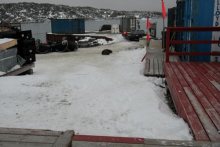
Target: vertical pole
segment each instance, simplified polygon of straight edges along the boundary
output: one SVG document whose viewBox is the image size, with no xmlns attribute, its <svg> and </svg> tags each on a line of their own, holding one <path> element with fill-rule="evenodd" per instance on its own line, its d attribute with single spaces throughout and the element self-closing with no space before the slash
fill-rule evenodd
<svg viewBox="0 0 220 147">
<path fill-rule="evenodd" d="M 169 53 L 170 39 L 170 28 L 167 28 L 166 42 L 166 62 L 169 62 Z"/>
<path fill-rule="evenodd" d="M 146 38 L 146 54 L 148 53 L 148 49 L 147 51 L 148 45 L 148 41 L 147 36 L 148 32 L 148 28 L 147 27 Z M 147 16 L 147 19 L 149 19 L 149 16 Z M 145 25 L 148 26 L 148 25 L 149 24 Z M 147 21 L 147 23 L 148 23 L 148 22 Z"/>
<path fill-rule="evenodd" d="M 165 22 L 163 18 L 163 47 L 164 51 L 166 47 L 165 46 L 165 28 L 164 25 L 165 27 Z"/>
</svg>

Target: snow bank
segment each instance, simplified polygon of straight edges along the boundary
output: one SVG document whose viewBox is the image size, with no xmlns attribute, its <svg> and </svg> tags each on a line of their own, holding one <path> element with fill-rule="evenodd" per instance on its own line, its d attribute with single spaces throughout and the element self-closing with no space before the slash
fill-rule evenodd
<svg viewBox="0 0 220 147">
<path fill-rule="evenodd" d="M 142 137 L 148 138 L 163 139 L 192 140 L 187 124 L 180 118 L 172 113 L 166 104 L 164 96 L 164 89 L 155 85 L 162 84 L 161 78 L 148 78 L 143 76 L 144 63 L 139 62 L 145 53 L 145 49 L 127 49 L 125 47 L 135 45 L 130 42 L 123 41 L 114 44 L 92 48 L 80 49 L 76 52 L 66 53 L 54 53 L 43 55 L 38 55 L 36 65 L 34 69 L 34 75 L 14 77 L 6 77 L 0 78 L 1 87 L 0 92 L 0 117 L 2 118 L 0 122 L 0 127 L 30 128 L 41 129 L 63 130 L 72 129 L 78 134 L 91 135 Z M 105 48 L 112 49 L 114 53 L 109 56 L 102 56 L 101 51 Z M 118 36 L 119 41 L 124 39 Z"/>
</svg>

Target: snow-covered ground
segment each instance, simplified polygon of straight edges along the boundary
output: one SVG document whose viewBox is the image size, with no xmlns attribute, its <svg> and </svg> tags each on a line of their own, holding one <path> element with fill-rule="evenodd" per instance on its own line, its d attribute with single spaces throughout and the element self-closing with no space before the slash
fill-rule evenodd
<svg viewBox="0 0 220 147">
<path fill-rule="evenodd" d="M 80 49 L 76 52 L 64 53 L 53 53 L 42 55 L 37 55 L 36 67 L 34 69 L 34 75 L 7 77 L 0 78 L 1 87 L 0 90 L 0 127 L 27 128 L 61 130 L 73 129 L 77 134 L 134 137 L 139 137 L 159 139 L 192 140 L 192 136 L 189 133 L 189 129 L 186 123 L 180 118 L 172 113 L 166 104 L 164 93 L 164 89 L 156 85 L 162 85 L 162 79 L 158 78 L 148 78 L 143 76 L 144 64 L 140 62 L 145 53 L 145 49 L 135 48 L 139 44 L 135 42 L 128 42 L 119 35 L 109 35 L 116 40 L 108 45 L 90 48 Z M 102 49 L 109 49 L 113 50 L 113 54 L 106 56 L 101 55 Z"/>
</svg>

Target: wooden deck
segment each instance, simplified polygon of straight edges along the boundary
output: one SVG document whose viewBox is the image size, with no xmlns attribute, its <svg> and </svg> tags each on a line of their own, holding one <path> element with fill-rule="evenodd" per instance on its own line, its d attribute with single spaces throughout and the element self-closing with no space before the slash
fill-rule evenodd
<svg viewBox="0 0 220 147">
<path fill-rule="evenodd" d="M 74 131 L 67 131 L 63 132 L 46 130 L 36 130 L 26 129 L 0 128 L 0 146 L 3 147 L 70 147 L 72 142 L 72 139 L 74 135 Z"/>
<path fill-rule="evenodd" d="M 220 141 L 220 63 L 215 63 L 193 62 L 165 62 L 164 65 L 165 75 L 168 86 L 175 104 L 175 106 L 180 117 L 182 117 L 188 124 L 191 129 L 194 136 L 195 140 L 200 141 Z"/>
<path fill-rule="evenodd" d="M 63 132 L 58 131 L 42 130 L 25 129 L 7 128 L 0 128 L 0 146 L 3 147 L 171 147 L 169 146 L 176 147 L 220 147 L 220 142 L 193 141 L 183 141 L 171 140 L 151 139 L 142 138 L 122 137 L 100 136 L 78 135 L 74 135 L 74 131 L 70 130 Z"/>
<path fill-rule="evenodd" d="M 169 140 L 151 139 L 139 138 L 119 137 L 115 137 L 99 136 L 95 136 L 79 135 L 75 135 L 73 139 L 72 146 L 73 147 L 218 147 L 220 146 L 220 142 L 214 142 L 194 141 L 185 141 Z"/>
<path fill-rule="evenodd" d="M 162 58 L 147 58 L 146 61 L 144 75 L 148 77 L 163 77 L 161 78 L 165 77 L 164 72 L 164 67 L 163 65 L 165 60 Z M 177 58 L 174 58 L 170 60 L 174 61 L 172 62 L 177 62 Z"/>
</svg>

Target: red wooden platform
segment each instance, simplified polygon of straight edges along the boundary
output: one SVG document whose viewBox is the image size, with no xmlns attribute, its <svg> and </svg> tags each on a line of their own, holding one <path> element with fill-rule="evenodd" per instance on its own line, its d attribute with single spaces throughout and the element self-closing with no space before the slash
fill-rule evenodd
<svg viewBox="0 0 220 147">
<path fill-rule="evenodd" d="M 191 129 L 194 136 L 195 140 L 200 141 L 220 141 L 220 72 L 219 67 L 220 69 L 220 63 L 184 62 L 167 62 L 164 64 L 165 70 L 165 75 L 168 86 L 175 104 L 179 116 L 183 118 L 188 124 Z"/>
<path fill-rule="evenodd" d="M 194 136 L 195 140 L 200 141 L 220 141 L 220 63 L 215 62 L 169 62 L 169 55 L 176 55 L 180 56 L 186 55 L 193 56 L 204 55 L 209 56 L 211 55 L 220 56 L 220 53 L 197 53 L 193 52 L 175 53 L 170 53 L 169 48 L 170 44 L 182 44 L 186 43 L 193 44 L 207 44 L 209 43 L 220 44 L 220 41 L 170 41 L 169 38 L 170 32 L 174 32 L 176 31 L 180 32 L 189 31 L 195 32 L 196 31 L 220 31 L 220 27 L 205 27 L 201 28 L 167 28 L 167 34 L 166 59 L 166 63 L 164 63 L 164 69 L 166 81 L 172 97 L 179 116 L 183 118 L 188 124 L 191 129 Z"/>
</svg>

